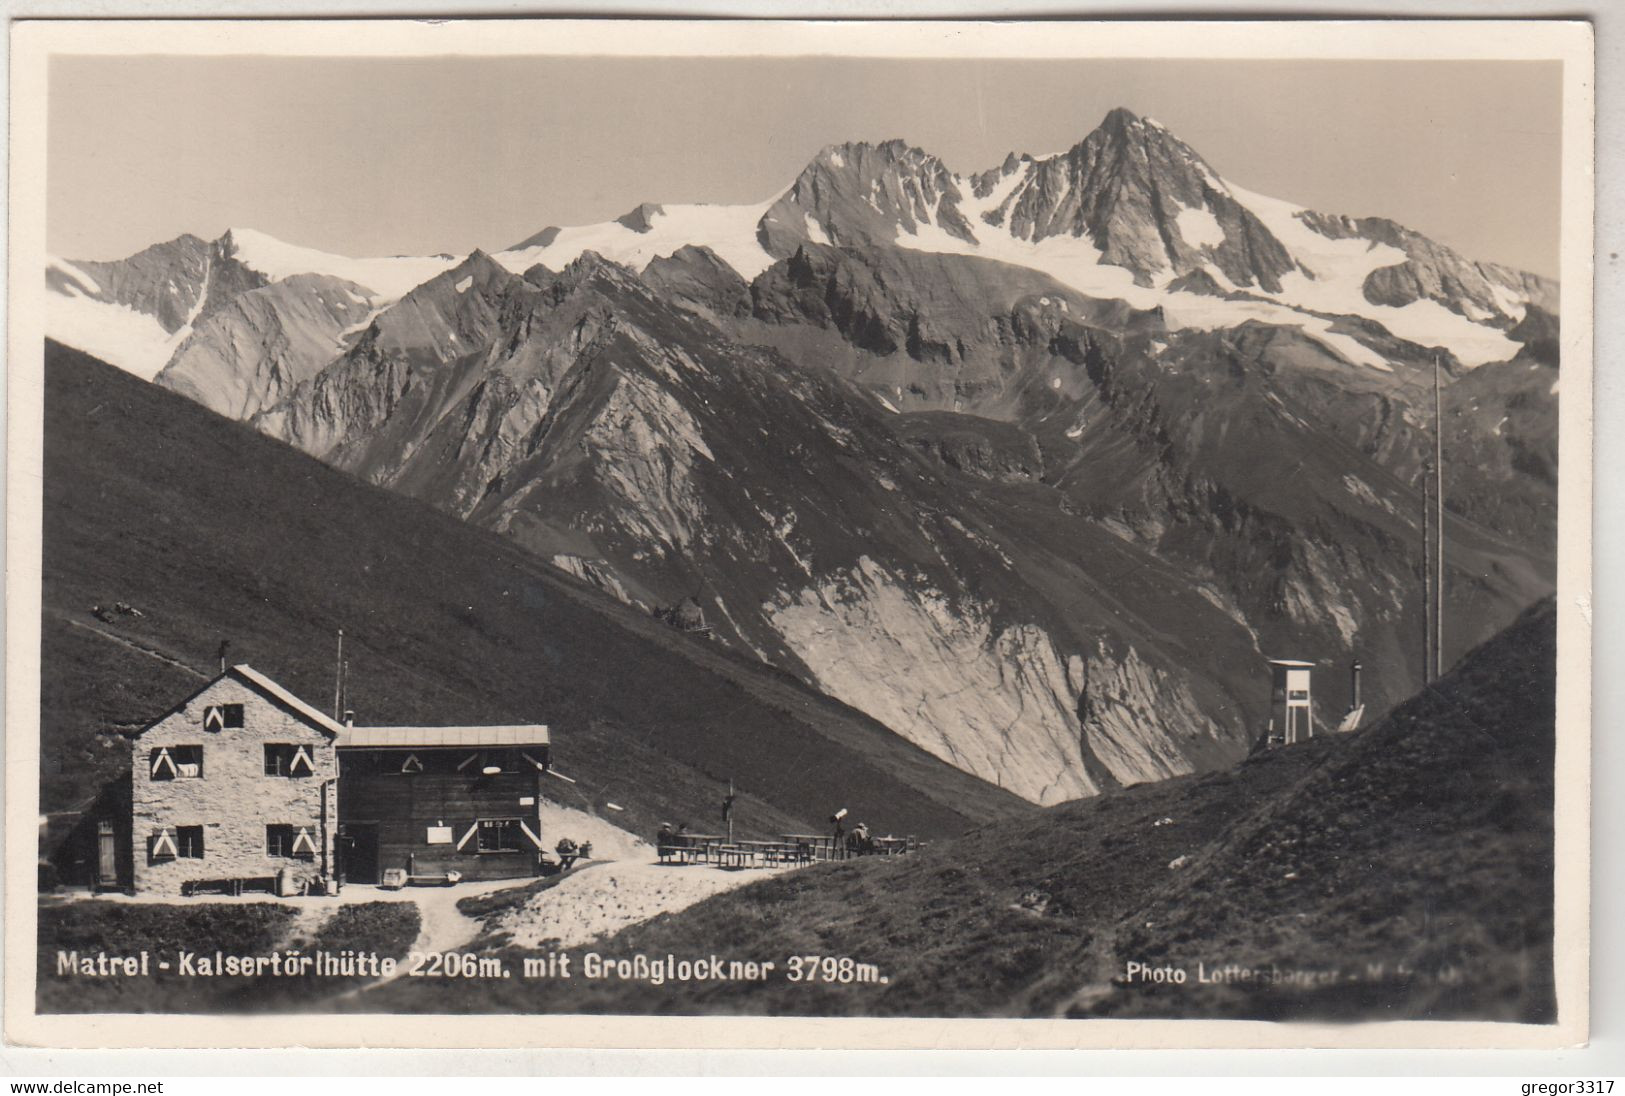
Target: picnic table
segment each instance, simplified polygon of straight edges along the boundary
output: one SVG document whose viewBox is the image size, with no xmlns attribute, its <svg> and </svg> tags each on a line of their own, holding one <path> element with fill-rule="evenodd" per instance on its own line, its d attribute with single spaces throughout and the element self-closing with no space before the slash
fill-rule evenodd
<svg viewBox="0 0 1625 1096">
<path fill-rule="evenodd" d="M 717 849 L 726 843 L 726 837 L 722 835 L 694 834 L 685 834 L 675 836 L 671 843 L 659 847 L 659 859 L 664 862 L 674 859 L 680 863 L 688 864 L 710 861 L 715 855 Z"/>
<path fill-rule="evenodd" d="M 781 838 L 784 842 L 807 847 L 811 860 L 826 860 L 838 858 L 843 852 L 837 847 L 832 834 L 782 834 Z"/>
<path fill-rule="evenodd" d="M 738 843 L 769 864 L 778 863 L 802 863 L 811 861 L 811 848 L 804 843 L 782 840 L 774 841 L 752 840 L 743 840 Z"/>
</svg>

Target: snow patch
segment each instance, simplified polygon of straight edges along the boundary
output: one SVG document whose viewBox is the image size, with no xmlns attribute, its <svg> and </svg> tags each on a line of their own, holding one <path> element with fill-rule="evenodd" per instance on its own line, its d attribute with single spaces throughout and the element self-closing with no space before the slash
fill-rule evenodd
<svg viewBox="0 0 1625 1096">
<path fill-rule="evenodd" d="M 464 293 L 469 289 L 473 282 L 473 276 L 471 275 L 465 277 L 454 286 L 454 290 L 460 294 Z"/>
<path fill-rule="evenodd" d="M 808 213 L 804 217 L 808 239 L 813 243 L 825 245 L 830 245 L 831 241 L 820 223 Z"/>
<path fill-rule="evenodd" d="M 652 259 L 667 257 L 686 245 L 707 246 L 747 281 L 753 280 L 775 261 L 758 242 L 756 228 L 768 209 L 781 198 L 783 192 L 758 205 L 664 205 L 649 220 L 649 231 L 638 233 L 615 221 L 561 229 L 550 244 L 495 254 L 496 261 L 518 274 L 539 263 L 558 271 L 588 250 L 641 271 Z"/>
<path fill-rule="evenodd" d="M 300 273 L 325 274 L 361 285 L 379 295 L 395 299 L 458 264 L 461 259 L 438 257 L 392 257 L 355 259 L 290 244 L 255 230 L 233 228 L 230 232 L 237 260 L 275 282 Z"/>
<path fill-rule="evenodd" d="M 1519 347 L 1501 331 L 1472 321 L 1429 299 L 1398 307 L 1372 304 L 1364 296 L 1364 281 L 1375 270 L 1404 263 L 1408 257 L 1402 249 L 1358 238 L 1332 239 L 1310 228 L 1298 215 L 1306 211 L 1300 206 L 1229 185 L 1231 194 L 1262 221 L 1311 275 L 1295 270 L 1281 276 L 1282 291 L 1272 295 L 1286 305 L 1323 312 L 1356 315 L 1376 320 L 1398 337 L 1426 346 L 1444 346 L 1468 367 L 1511 358 Z"/>
<path fill-rule="evenodd" d="M 145 380 L 152 380 L 166 365 L 190 329 L 183 327 L 173 335 L 166 331 L 154 316 L 132 309 L 125 305 L 95 300 L 87 296 L 70 295 L 47 293 L 45 328 L 48 337 L 107 362 Z"/>
<path fill-rule="evenodd" d="M 1225 234 L 1216 217 L 1207 208 L 1182 208 L 1175 218 L 1176 225 L 1181 236 L 1185 242 L 1195 248 L 1216 247 L 1222 245 L 1225 239 Z"/>
</svg>

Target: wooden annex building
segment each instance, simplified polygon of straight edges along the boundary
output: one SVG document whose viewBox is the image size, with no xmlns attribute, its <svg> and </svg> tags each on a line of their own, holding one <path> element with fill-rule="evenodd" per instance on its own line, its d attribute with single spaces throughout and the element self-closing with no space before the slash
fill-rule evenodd
<svg viewBox="0 0 1625 1096">
<path fill-rule="evenodd" d="M 551 755 L 546 725 L 459 727 L 358 727 L 329 717 L 245 664 L 233 666 L 160 719 L 132 735 L 128 811 L 96 819 L 95 886 L 165 894 L 272 886 L 319 892 L 346 883 L 378 883 L 405 877 L 424 883 L 537 875 L 544 861 L 539 802 Z"/>
</svg>

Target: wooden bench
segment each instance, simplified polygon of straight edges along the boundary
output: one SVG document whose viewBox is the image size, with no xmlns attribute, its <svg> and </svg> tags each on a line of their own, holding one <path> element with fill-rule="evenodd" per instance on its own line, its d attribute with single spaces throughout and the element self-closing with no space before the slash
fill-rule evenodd
<svg viewBox="0 0 1625 1096">
<path fill-rule="evenodd" d="M 239 877 L 188 881 L 182 883 L 181 892 L 182 896 L 191 896 L 204 893 L 216 893 L 238 897 L 249 891 L 276 894 L 276 877 Z"/>
</svg>

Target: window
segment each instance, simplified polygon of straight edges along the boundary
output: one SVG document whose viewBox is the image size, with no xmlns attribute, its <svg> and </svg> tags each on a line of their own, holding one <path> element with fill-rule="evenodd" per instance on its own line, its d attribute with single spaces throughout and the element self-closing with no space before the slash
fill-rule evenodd
<svg viewBox="0 0 1625 1096">
<path fill-rule="evenodd" d="M 266 776 L 289 777 L 305 777 L 314 775 L 314 765 L 309 747 L 303 745 L 287 744 L 268 744 L 264 744 L 264 772 Z"/>
<path fill-rule="evenodd" d="M 204 829 L 201 825 L 175 827 L 177 856 L 181 859 L 204 859 Z"/>
<path fill-rule="evenodd" d="M 316 853 L 315 839 L 309 827 L 302 827 L 289 824 L 271 824 L 266 826 L 266 843 L 267 855 L 274 857 L 283 857 L 303 859 L 313 859 Z"/>
<path fill-rule="evenodd" d="M 202 777 L 203 748 L 199 745 L 177 745 L 153 748 L 149 754 L 149 776 L 155 781 L 198 778 Z"/>
<path fill-rule="evenodd" d="M 495 853 L 521 850 L 523 837 L 520 821 L 516 819 L 504 819 L 500 820 L 478 820 L 477 825 L 477 851 L 481 853 Z"/>
<path fill-rule="evenodd" d="M 241 728 L 244 724 L 244 706 L 240 703 L 234 704 L 210 705 L 204 708 L 203 723 L 205 731 L 216 733 L 227 728 Z"/>
<path fill-rule="evenodd" d="M 148 840 L 149 862 L 153 863 L 181 858 L 186 859 L 202 859 L 204 855 L 203 827 L 199 825 L 161 828 L 150 835 Z"/>
</svg>

